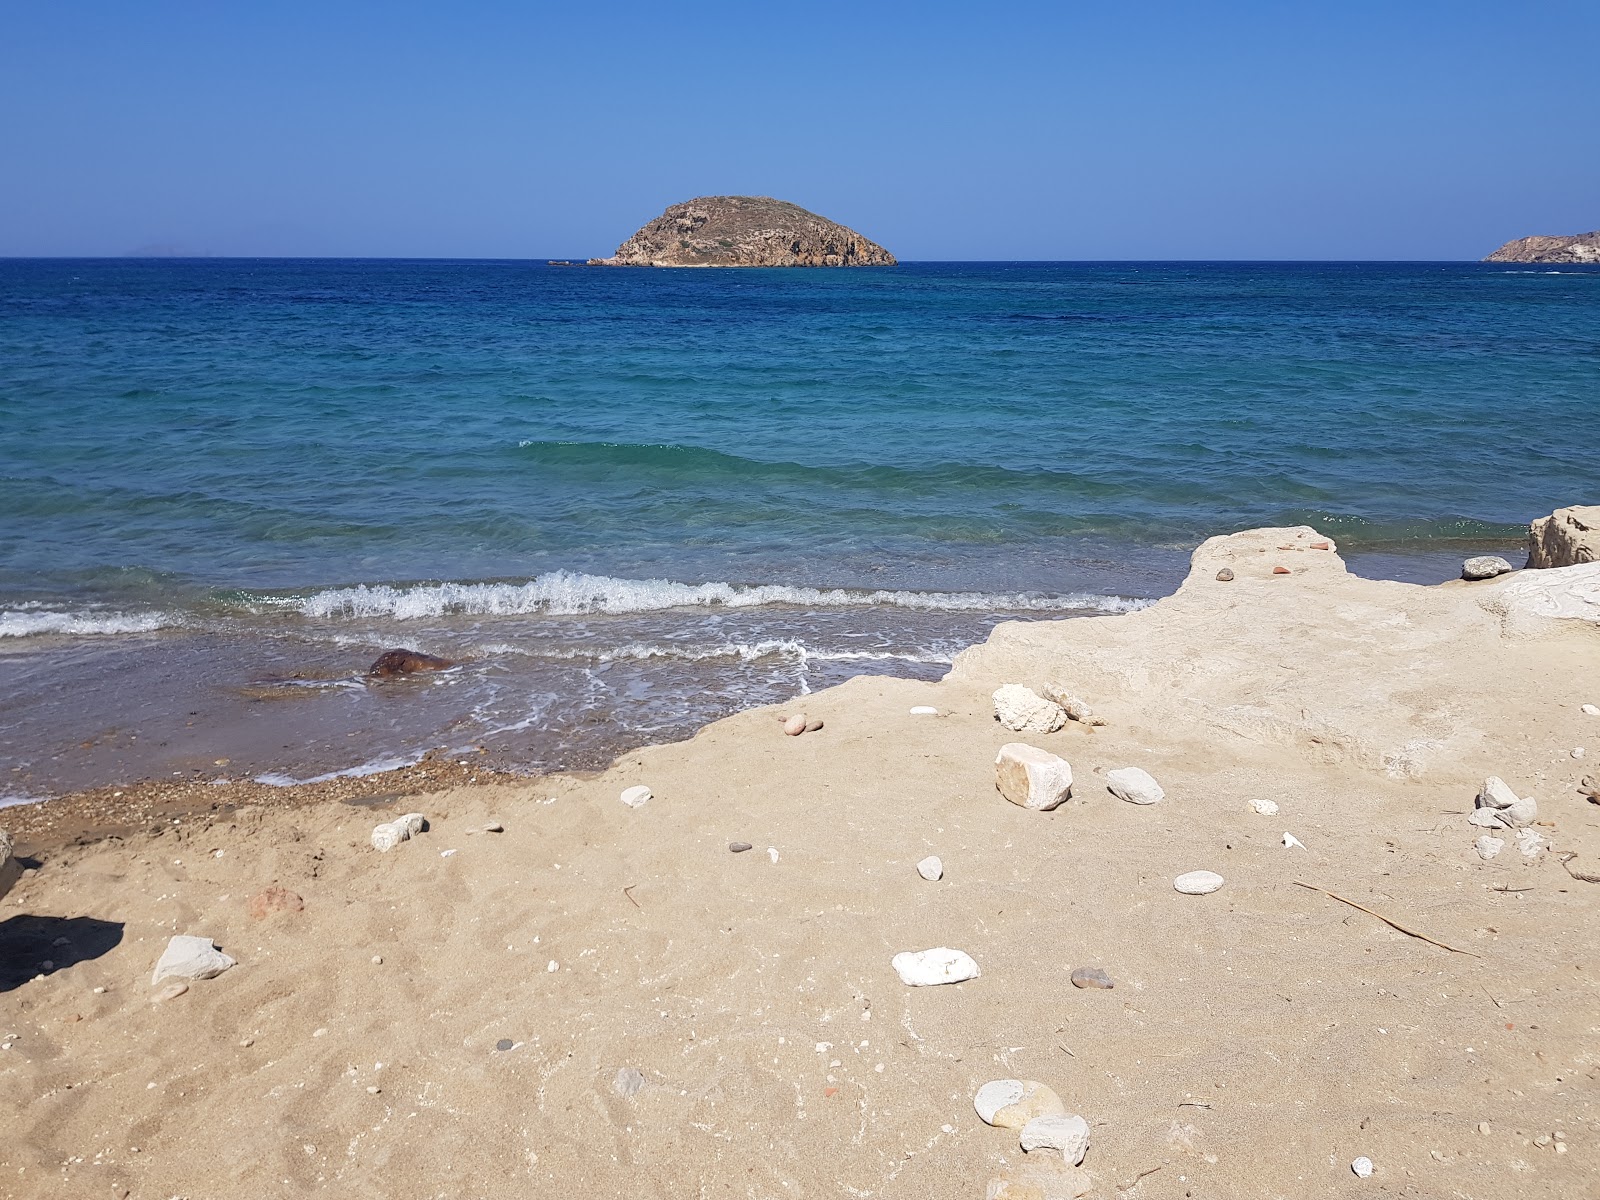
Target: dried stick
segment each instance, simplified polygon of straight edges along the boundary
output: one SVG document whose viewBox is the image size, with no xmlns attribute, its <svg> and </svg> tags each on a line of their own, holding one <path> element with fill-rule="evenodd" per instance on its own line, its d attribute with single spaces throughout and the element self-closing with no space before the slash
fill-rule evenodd
<svg viewBox="0 0 1600 1200">
<path fill-rule="evenodd" d="M 1410 928 L 1392 918 L 1324 888 L 1297 880 L 1292 880 L 1295 885 L 1319 892 L 1376 918 L 1408 936 L 1414 937 L 1451 952 L 1477 958 L 1482 958 L 1477 954 L 1446 944 L 1416 930 Z"/>
</svg>

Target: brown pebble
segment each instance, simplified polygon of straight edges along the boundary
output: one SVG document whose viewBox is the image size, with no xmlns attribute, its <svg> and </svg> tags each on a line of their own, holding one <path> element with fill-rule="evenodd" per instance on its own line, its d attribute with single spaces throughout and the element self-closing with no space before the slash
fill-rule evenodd
<svg viewBox="0 0 1600 1200">
<path fill-rule="evenodd" d="M 1286 575 L 1291 573 L 1289 569 L 1280 565 L 1281 566 L 1274 566 L 1272 573 L 1276 575 Z"/>
<path fill-rule="evenodd" d="M 820 730 L 824 727 L 824 721 L 819 718 L 809 720 L 805 727 L 805 732 L 814 732 Z"/>
<path fill-rule="evenodd" d="M 804 712 L 790 716 L 786 719 L 783 726 L 784 734 L 791 736 L 798 736 L 807 731 L 808 719 Z"/>
<path fill-rule="evenodd" d="M 275 912 L 299 912 L 304 910 L 304 900 L 297 894 L 282 887 L 274 886 L 266 889 L 252 897 L 248 903 L 248 912 L 251 919 L 260 920 Z"/>
<path fill-rule="evenodd" d="M 1233 581 L 1235 577 L 1234 573 L 1231 568 L 1225 567 L 1218 571 L 1216 578 L 1219 581 L 1226 582 Z"/>
<path fill-rule="evenodd" d="M 1111 978 L 1103 969 L 1096 967 L 1081 967 L 1073 970 L 1070 977 L 1071 982 L 1075 987 L 1089 989 L 1113 989 L 1115 985 Z"/>
</svg>

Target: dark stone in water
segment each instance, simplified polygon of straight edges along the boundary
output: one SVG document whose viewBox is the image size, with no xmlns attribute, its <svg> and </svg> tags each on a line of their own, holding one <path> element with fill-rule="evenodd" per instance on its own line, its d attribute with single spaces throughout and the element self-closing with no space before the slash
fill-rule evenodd
<svg viewBox="0 0 1600 1200">
<path fill-rule="evenodd" d="M 422 672 L 443 670 L 455 665 L 452 661 L 412 650 L 396 649 L 385 652 L 373 663 L 368 672 L 370 677 L 385 677 Z"/>
</svg>

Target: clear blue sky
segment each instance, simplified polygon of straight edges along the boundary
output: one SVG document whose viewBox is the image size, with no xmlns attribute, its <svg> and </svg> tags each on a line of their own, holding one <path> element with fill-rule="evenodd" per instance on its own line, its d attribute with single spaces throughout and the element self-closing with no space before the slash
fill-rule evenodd
<svg viewBox="0 0 1600 1200">
<path fill-rule="evenodd" d="M 114 255 L 158 246 L 212 254 L 491 257 L 603 254 L 669 203 L 709 193 L 775 194 L 853 226 L 906 259 L 1476 258 L 1512 236 L 1600 229 L 1600 71 L 1588 49 L 1600 43 L 1600 0 L 1234 2 L 870 3 L 491 3 L 0 0 L 0 255 Z"/>
</svg>

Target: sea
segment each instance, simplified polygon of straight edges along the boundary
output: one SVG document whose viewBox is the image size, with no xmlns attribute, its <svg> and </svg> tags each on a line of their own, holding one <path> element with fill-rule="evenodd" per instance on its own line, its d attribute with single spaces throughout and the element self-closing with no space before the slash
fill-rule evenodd
<svg viewBox="0 0 1600 1200">
<path fill-rule="evenodd" d="M 1200 540 L 1251 526 L 1309 524 L 1335 539 L 1355 572 L 1423 583 L 1455 577 L 1464 555 L 1499 552 L 1518 565 L 1529 519 L 1600 496 L 1600 268 L 1461 263 L 917 263 L 858 270 L 659 270 L 554 266 L 541 261 L 118 259 L 0 261 L 0 803 L 143 779 L 248 778 L 283 784 L 381 770 L 435 752 L 521 773 L 593 769 L 642 744 L 686 737 L 706 722 L 748 706 L 788 702 L 863 672 L 935 679 L 1000 621 L 1086 619 L 1131 611 L 1176 589 Z M 364 673 L 380 652 L 401 646 L 452 659 L 449 671 L 373 682 Z"/>
</svg>

